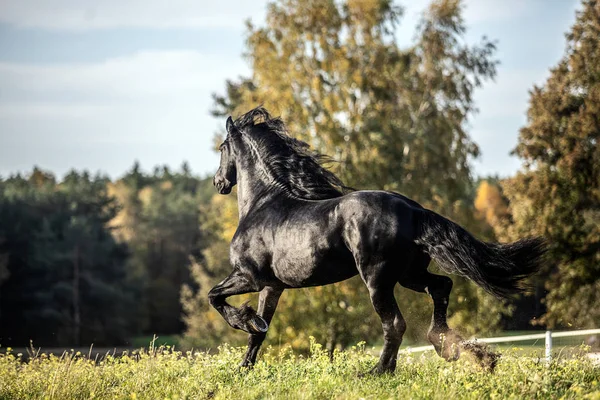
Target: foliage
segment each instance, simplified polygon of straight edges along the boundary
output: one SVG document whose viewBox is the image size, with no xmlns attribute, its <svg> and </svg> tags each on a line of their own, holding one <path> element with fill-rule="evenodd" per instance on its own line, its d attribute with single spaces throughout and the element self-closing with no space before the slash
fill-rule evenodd
<svg viewBox="0 0 600 400">
<path fill-rule="evenodd" d="M 509 207 L 509 201 L 503 193 L 500 179 L 496 177 L 490 177 L 483 179 L 479 183 L 475 201 L 476 217 L 486 223 L 481 226 L 485 226 L 484 234 L 486 238 L 493 238 L 502 242 L 508 242 L 519 238 L 505 234 L 506 230 L 513 222 Z M 540 288 L 540 276 L 531 278 L 534 288 L 533 293 L 525 293 L 503 302 L 504 307 L 484 308 L 490 310 L 492 314 L 496 316 L 497 326 L 510 330 L 529 329 L 532 323 L 543 314 L 543 294 Z"/>
<path fill-rule="evenodd" d="M 398 48 L 394 36 L 403 10 L 389 1 L 345 1 L 321 0 L 313 1 L 283 0 L 269 3 L 265 26 L 258 27 L 248 24 L 246 55 L 252 68 L 252 77 L 227 82 L 225 96 L 214 95 L 214 115 L 223 116 L 244 112 L 261 103 L 284 119 L 292 135 L 307 142 L 317 151 L 329 155 L 335 162 L 331 168 L 352 187 L 396 190 L 460 222 L 476 226 L 469 195 L 472 185 L 469 161 L 479 153 L 466 131 L 467 120 L 474 113 L 473 92 L 485 80 L 495 77 L 494 44 L 483 38 L 480 44 L 471 46 L 464 43 L 465 26 L 461 14 L 461 2 L 453 0 L 433 1 L 423 16 L 413 45 L 405 49 Z M 329 288 L 307 289 L 284 294 L 274 324 L 290 325 L 282 335 L 292 342 L 303 342 L 307 335 L 311 335 L 328 342 L 329 349 L 346 346 L 358 338 L 369 341 L 380 340 L 381 329 L 359 278 Z M 418 325 L 429 315 L 426 296 L 403 290 L 401 296 L 413 311 L 420 310 Z M 457 311 L 472 310 L 471 300 L 475 301 L 484 294 L 466 287 L 460 296 L 469 298 Z M 488 314 L 482 313 L 482 322 L 474 330 L 484 330 L 495 324 L 485 322 Z M 457 287 L 464 288 L 467 282 L 457 279 Z M 468 313 L 461 313 L 461 321 L 469 320 Z M 418 336 L 409 326 L 409 336 Z"/>
<path fill-rule="evenodd" d="M 184 398 L 242 399 L 269 398 L 397 398 L 428 399 L 533 398 L 600 399 L 599 368 L 588 359 L 575 357 L 558 360 L 549 365 L 532 358 L 514 358 L 509 354 L 502 358 L 493 374 L 485 372 L 466 359 L 450 364 L 437 357 L 415 357 L 400 352 L 398 367 L 394 374 L 358 378 L 357 373 L 367 371 L 377 360 L 360 347 L 344 352 L 335 352 L 332 360 L 320 345 L 312 341 L 310 353 L 306 358 L 287 351 L 269 354 L 251 370 L 241 370 L 237 367 L 244 349 L 223 346 L 215 356 L 201 352 L 177 352 L 167 348 L 155 348 L 120 357 L 107 356 L 96 362 L 78 354 L 67 354 L 60 357 L 42 354 L 25 363 L 12 353 L 0 354 L 0 398 L 60 399 L 73 398 L 127 398 L 131 399 Z"/>
<path fill-rule="evenodd" d="M 470 181 L 469 160 L 478 154 L 477 146 L 471 141 L 465 130 L 466 121 L 475 109 L 472 99 L 473 90 L 495 74 L 494 45 L 484 38 L 479 46 L 465 46 L 461 38 L 465 28 L 462 18 L 460 1 L 434 1 L 423 18 L 414 45 L 407 49 L 399 49 L 393 37 L 402 10 L 388 1 L 350 1 L 338 3 L 328 0 L 306 2 L 286 0 L 272 3 L 268 6 L 267 25 L 259 28 L 248 25 L 247 53 L 253 72 L 252 78 L 227 83 L 227 97 L 215 96 L 215 116 L 245 111 L 260 103 L 282 116 L 295 136 L 308 142 L 318 151 L 329 155 L 338 162 L 340 176 L 351 186 L 397 190 L 448 215 L 454 215 L 454 202 L 462 200 Z"/>
<path fill-rule="evenodd" d="M 230 196 L 214 195 L 208 204 L 202 206 L 200 225 L 201 230 L 206 233 L 203 239 L 202 261 L 192 260 L 190 271 L 193 282 L 189 284 L 184 284 L 181 291 L 181 301 L 183 309 L 183 319 L 186 325 L 186 329 L 183 344 L 188 347 L 213 348 L 224 342 L 241 344 L 247 338 L 245 334 L 230 327 L 216 310 L 208 304 L 208 291 L 232 271 L 229 261 L 229 244 L 237 227 L 237 206 L 234 195 Z M 248 296 L 239 296 L 244 300 Z"/>
<path fill-rule="evenodd" d="M 474 185 L 469 163 L 479 152 L 467 133 L 468 121 L 476 110 L 472 94 L 486 80 L 495 77 L 494 44 L 484 38 L 478 45 L 465 44 L 460 0 L 434 0 L 423 16 L 412 46 L 399 49 L 394 36 L 403 11 L 389 0 L 282 0 L 270 3 L 265 26 L 247 25 L 247 55 L 253 75 L 226 82 L 225 95 L 214 95 L 214 116 L 236 115 L 261 103 L 284 118 L 292 135 L 310 143 L 315 150 L 332 156 L 332 167 L 351 187 L 396 190 L 457 221 L 483 240 L 509 241 L 532 234 L 547 237 L 551 253 L 532 298 L 521 297 L 510 303 L 497 301 L 464 279 L 453 277 L 455 284 L 450 303 L 451 324 L 467 335 L 509 327 L 522 329 L 532 317 L 547 311 L 542 322 L 550 326 L 596 327 L 600 320 L 600 237 L 600 82 L 600 18 L 598 1 L 585 0 L 567 40 L 567 51 L 544 86 L 532 89 L 527 125 L 523 128 L 515 153 L 524 161 L 523 171 L 507 180 L 489 179 Z M 186 326 L 186 345 L 212 347 L 221 342 L 242 343 L 247 334 L 231 329 L 207 303 L 206 291 L 229 273 L 228 246 L 237 226 L 235 196 L 215 196 L 210 180 L 194 177 L 185 163 L 178 172 L 163 166 L 145 174 L 138 164 L 115 182 L 83 172 L 72 172 L 60 180 L 36 167 L 29 175 L 0 179 L 0 342 L 26 345 L 32 338 L 37 345 L 117 344 L 126 342 L 132 334 L 179 334 Z M 381 327 L 359 277 L 338 285 L 284 292 L 267 340 L 308 351 L 308 336 L 314 336 L 332 353 L 361 339 L 373 344 L 381 339 Z M 396 294 L 409 326 L 408 341 L 423 338 L 432 309 L 429 297 L 400 287 Z M 324 383 L 313 392 L 297 380 L 294 388 L 325 397 L 339 394 Z M 350 398 L 380 390 L 370 383 L 347 393 Z M 215 382 L 218 390 L 241 378 Z M 335 382 L 348 378 L 343 374 L 328 377 Z M 306 374 L 318 367 L 303 363 Z M 257 298 L 253 295 L 232 300 L 238 302 Z M 46 361 L 63 368 L 63 360 Z M 224 361 L 203 356 L 207 363 Z"/>
<path fill-rule="evenodd" d="M 144 334 L 167 334 L 180 333 L 183 329 L 181 314 L 180 293 L 181 285 L 192 282 L 189 273 L 190 257 L 199 257 L 201 247 L 200 210 L 199 203 L 205 202 L 209 179 L 201 180 L 192 176 L 187 163 L 182 166 L 181 171 L 173 172 L 166 167 L 156 168 L 152 175 L 144 174 L 136 163 L 130 172 L 114 183 L 109 184 L 110 191 L 117 199 L 122 206 L 120 212 L 111 222 L 115 229 L 115 233 L 119 240 L 127 244 L 132 252 L 127 267 L 138 283 L 137 287 L 141 304 L 137 311 L 138 325 Z"/>
<path fill-rule="evenodd" d="M 28 178 L 17 176 L 0 182 L 0 249 L 7 272 L 0 288 L 0 336 L 5 344 L 28 344 L 30 340 L 50 345 L 77 345 L 81 343 L 116 344 L 124 342 L 134 328 L 132 323 L 133 299 L 130 293 L 131 285 L 126 276 L 127 247 L 115 242 L 107 223 L 116 215 L 116 204 L 106 191 L 106 179 L 101 177 L 92 178 L 86 173 L 70 172 L 61 183 L 57 183 L 53 176 L 35 168 Z"/>
<path fill-rule="evenodd" d="M 103 177 L 91 177 L 86 173 L 71 172 L 60 183 L 51 175 L 36 168 L 28 177 L 14 176 L 0 182 L 0 339 L 3 344 L 26 345 L 31 338 L 37 345 L 119 344 L 127 342 L 135 334 L 177 334 L 182 332 L 180 285 L 190 282 L 188 270 L 190 257 L 199 257 L 202 244 L 199 222 L 200 204 L 212 195 L 210 180 L 193 177 L 186 163 L 179 172 L 172 172 L 167 168 L 157 168 L 153 174 L 144 174 L 137 163 L 124 177 L 114 183 Z"/>
<path fill-rule="evenodd" d="M 550 277 L 545 280 L 547 310 L 542 322 L 551 327 L 563 326 L 594 327 L 600 323 L 600 249 L 600 121 L 600 5 L 595 0 L 585 0 L 574 25 L 567 35 L 567 49 L 563 58 L 551 73 L 544 86 L 531 90 L 527 124 L 520 131 L 519 143 L 514 152 L 523 160 L 524 168 L 514 177 L 503 181 L 502 186 L 510 204 L 509 208 L 512 220 L 509 226 L 495 225 L 498 234 L 510 238 L 526 235 L 543 235 L 548 239 L 550 254 L 544 275 Z"/>
<path fill-rule="evenodd" d="M 509 222 L 510 216 L 508 208 L 508 200 L 503 196 L 501 187 L 497 184 L 488 180 L 482 180 L 478 185 L 476 198 L 474 203 L 477 218 L 484 220 L 489 228 L 496 226 L 506 225 Z M 493 236 L 495 232 L 491 231 L 486 232 L 488 236 Z"/>
</svg>

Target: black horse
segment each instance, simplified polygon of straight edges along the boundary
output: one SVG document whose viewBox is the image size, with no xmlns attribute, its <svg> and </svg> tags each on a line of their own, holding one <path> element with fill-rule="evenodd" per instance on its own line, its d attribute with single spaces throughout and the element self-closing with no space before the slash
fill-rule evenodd
<svg viewBox="0 0 600 400">
<path fill-rule="evenodd" d="M 527 239 L 508 244 L 486 243 L 478 240 L 458 225 L 400 194 L 384 191 L 351 191 L 332 173 L 321 166 L 320 157 L 310 151 L 308 144 L 290 137 L 281 119 L 272 117 L 261 106 L 232 121 L 231 116 L 226 121 L 227 137 L 220 147 L 221 155 L 220 165 L 213 182 L 220 194 L 229 194 L 233 186 L 238 184 L 239 225 L 230 246 L 231 274 L 208 293 L 210 302 L 232 327 L 249 333 L 248 350 L 242 362 L 243 367 L 254 363 L 283 290 L 336 283 L 359 274 L 366 285 L 373 305 L 383 324 L 384 344 L 380 358 L 372 373 L 393 372 L 406 325 L 393 293 L 396 283 L 416 291 L 429 294 L 435 304 L 428 337 L 439 355 L 447 359 L 456 359 L 456 345 L 463 340 L 447 326 L 447 310 L 452 281 L 449 277 L 431 274 L 427 269 L 432 257 L 444 272 L 467 277 L 492 294 L 503 297 L 521 290 L 523 280 L 537 271 L 544 249 L 541 239 Z M 236 308 L 226 302 L 227 297 L 251 292 L 260 292 L 257 312 L 247 305 Z"/>
</svg>

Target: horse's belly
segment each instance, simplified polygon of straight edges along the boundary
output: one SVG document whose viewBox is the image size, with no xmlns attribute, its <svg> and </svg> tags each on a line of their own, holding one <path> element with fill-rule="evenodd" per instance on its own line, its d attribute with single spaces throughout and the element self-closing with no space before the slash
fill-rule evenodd
<svg viewBox="0 0 600 400">
<path fill-rule="evenodd" d="M 290 246 L 286 249 L 273 254 L 273 262 L 272 267 L 276 277 L 283 282 L 291 287 L 297 287 L 318 286 L 338 282 L 349 278 L 357 274 L 357 270 L 351 253 L 345 248 L 341 249 L 337 248 L 320 249 L 302 246 Z"/>
</svg>

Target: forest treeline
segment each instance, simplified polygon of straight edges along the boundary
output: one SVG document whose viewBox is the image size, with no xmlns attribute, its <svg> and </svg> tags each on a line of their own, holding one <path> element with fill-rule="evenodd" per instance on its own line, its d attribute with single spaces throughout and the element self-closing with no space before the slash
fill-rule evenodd
<svg viewBox="0 0 600 400">
<path fill-rule="evenodd" d="M 156 169 L 153 174 L 142 173 L 137 163 L 122 178 L 112 183 L 108 178 L 72 171 L 59 182 L 52 174 L 36 168 L 26 176 L 16 175 L 0 181 L 0 336 L 2 345 L 28 344 L 29 340 L 44 345 L 124 344 L 134 335 L 155 333 L 160 334 L 181 332 L 184 327 L 181 317 L 180 293 L 181 285 L 190 282 L 189 259 L 201 256 L 202 236 L 199 224 L 200 207 L 212 196 L 211 180 L 193 177 L 185 163 L 180 171 L 171 172 L 165 167 Z"/>
<path fill-rule="evenodd" d="M 461 1 L 434 0 L 423 15 L 412 45 L 401 49 L 394 38 L 403 10 L 391 1 L 282 0 L 269 3 L 265 26 L 247 25 L 246 52 L 252 75 L 226 82 L 224 94 L 214 94 L 213 116 L 237 116 L 261 103 L 287 123 L 291 135 L 309 143 L 315 151 L 331 156 L 330 168 L 352 188 L 396 190 L 463 225 L 481 239 L 507 241 L 528 236 L 543 236 L 549 244 L 549 257 L 528 293 L 502 302 L 457 276 L 450 304 L 450 323 L 467 334 L 487 334 L 506 329 L 597 327 L 600 323 L 600 87 L 600 11 L 596 0 L 583 0 L 575 25 L 566 36 L 566 52 L 543 86 L 531 88 L 527 119 L 514 152 L 523 163 L 515 177 L 475 179 L 471 161 L 480 153 L 468 132 L 468 123 L 476 111 L 473 94 L 486 81 L 496 76 L 495 43 L 485 38 L 475 44 L 465 44 Z M 141 334 L 182 334 L 183 345 L 210 347 L 222 342 L 242 343 L 246 335 L 230 328 L 208 304 L 206 291 L 229 273 L 228 246 L 238 224 L 235 194 L 220 197 L 211 186 L 211 179 L 194 177 L 186 165 L 174 173 L 164 166 L 147 175 L 136 165 L 117 181 L 76 171 L 59 180 L 41 169 L 0 180 L 0 345 L 28 344 L 30 338 L 40 345 L 119 344 Z M 361 280 L 356 278 L 339 284 L 284 292 L 268 336 L 274 344 L 287 343 L 301 349 L 312 335 L 331 349 L 379 339 L 381 329 Z M 399 305 L 408 322 L 410 339 L 422 338 L 431 314 L 431 300 L 425 295 L 398 288 Z M 256 300 L 256 296 L 247 295 L 233 301 Z M 223 130 L 214 136 L 217 143 L 222 140 Z"/>
</svg>

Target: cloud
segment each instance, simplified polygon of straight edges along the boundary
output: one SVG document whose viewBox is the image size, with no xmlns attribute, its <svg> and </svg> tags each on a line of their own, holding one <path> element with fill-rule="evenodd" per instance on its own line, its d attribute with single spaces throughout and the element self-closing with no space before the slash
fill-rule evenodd
<svg viewBox="0 0 600 400">
<path fill-rule="evenodd" d="M 207 28 L 216 28 L 243 29 L 243 20 L 250 18 L 254 21 L 264 21 L 267 0 L 221 0 L 217 1 L 205 0 L 101 0 L 0 0 L 0 23 L 26 28 L 39 28 L 53 30 L 82 31 L 88 30 L 122 28 L 150 28 L 157 29 L 180 28 L 190 29 Z M 500 3 L 496 0 L 467 0 L 464 17 L 470 23 L 476 23 L 507 20 L 531 11 L 537 6 L 545 6 L 544 2 L 537 1 L 507 0 Z M 406 8 L 406 18 L 411 26 L 428 4 L 430 0 L 416 0 L 399 3 Z"/>
<path fill-rule="evenodd" d="M 223 77 L 244 69 L 243 62 L 239 59 L 234 59 L 204 54 L 190 50 L 173 50 L 169 51 L 142 51 L 123 57 L 109 59 L 100 63 L 77 63 L 62 65 L 40 65 L 9 63 L 0 63 L 0 86 L 5 91 L 16 91 L 35 95 L 52 94 L 90 95 L 98 98 L 108 97 L 115 98 L 129 98 L 134 97 L 176 95 L 210 89 L 215 83 L 215 76 Z"/>
<path fill-rule="evenodd" d="M 465 21 L 469 23 L 474 23 L 497 22 L 509 20 L 517 18 L 529 13 L 535 11 L 536 6 L 546 5 L 538 1 L 532 0 L 525 1 L 521 0 L 504 0 L 500 2 L 497 0 L 467 0 L 464 12 Z"/>
<path fill-rule="evenodd" d="M 146 167 L 165 163 L 176 166 L 186 159 L 191 161 L 192 167 L 203 172 L 217 165 L 210 148 L 211 139 L 220 124 L 207 114 L 212 105 L 211 92 L 223 91 L 224 81 L 248 70 L 241 59 L 187 51 L 142 51 L 125 57 L 113 58 L 100 63 L 74 63 L 58 65 L 39 65 L 8 63 L 0 63 L 0 174 L 5 174 L 22 164 L 30 166 L 44 160 L 51 160 L 44 167 L 62 173 L 73 167 L 107 171 L 114 177 L 124 172 L 123 159 L 129 163 L 138 158 Z M 118 165 L 110 161 L 112 157 L 119 157 Z"/>
<path fill-rule="evenodd" d="M 0 23 L 26 28 L 39 28 L 53 30 L 65 30 L 78 31 L 98 29 L 127 28 L 216 28 L 214 27 L 237 29 L 243 28 L 243 21 L 250 17 L 255 21 L 264 17 L 266 1 L 222 0 L 217 1 L 181 0 L 101 0 L 0 0 Z"/>
</svg>

